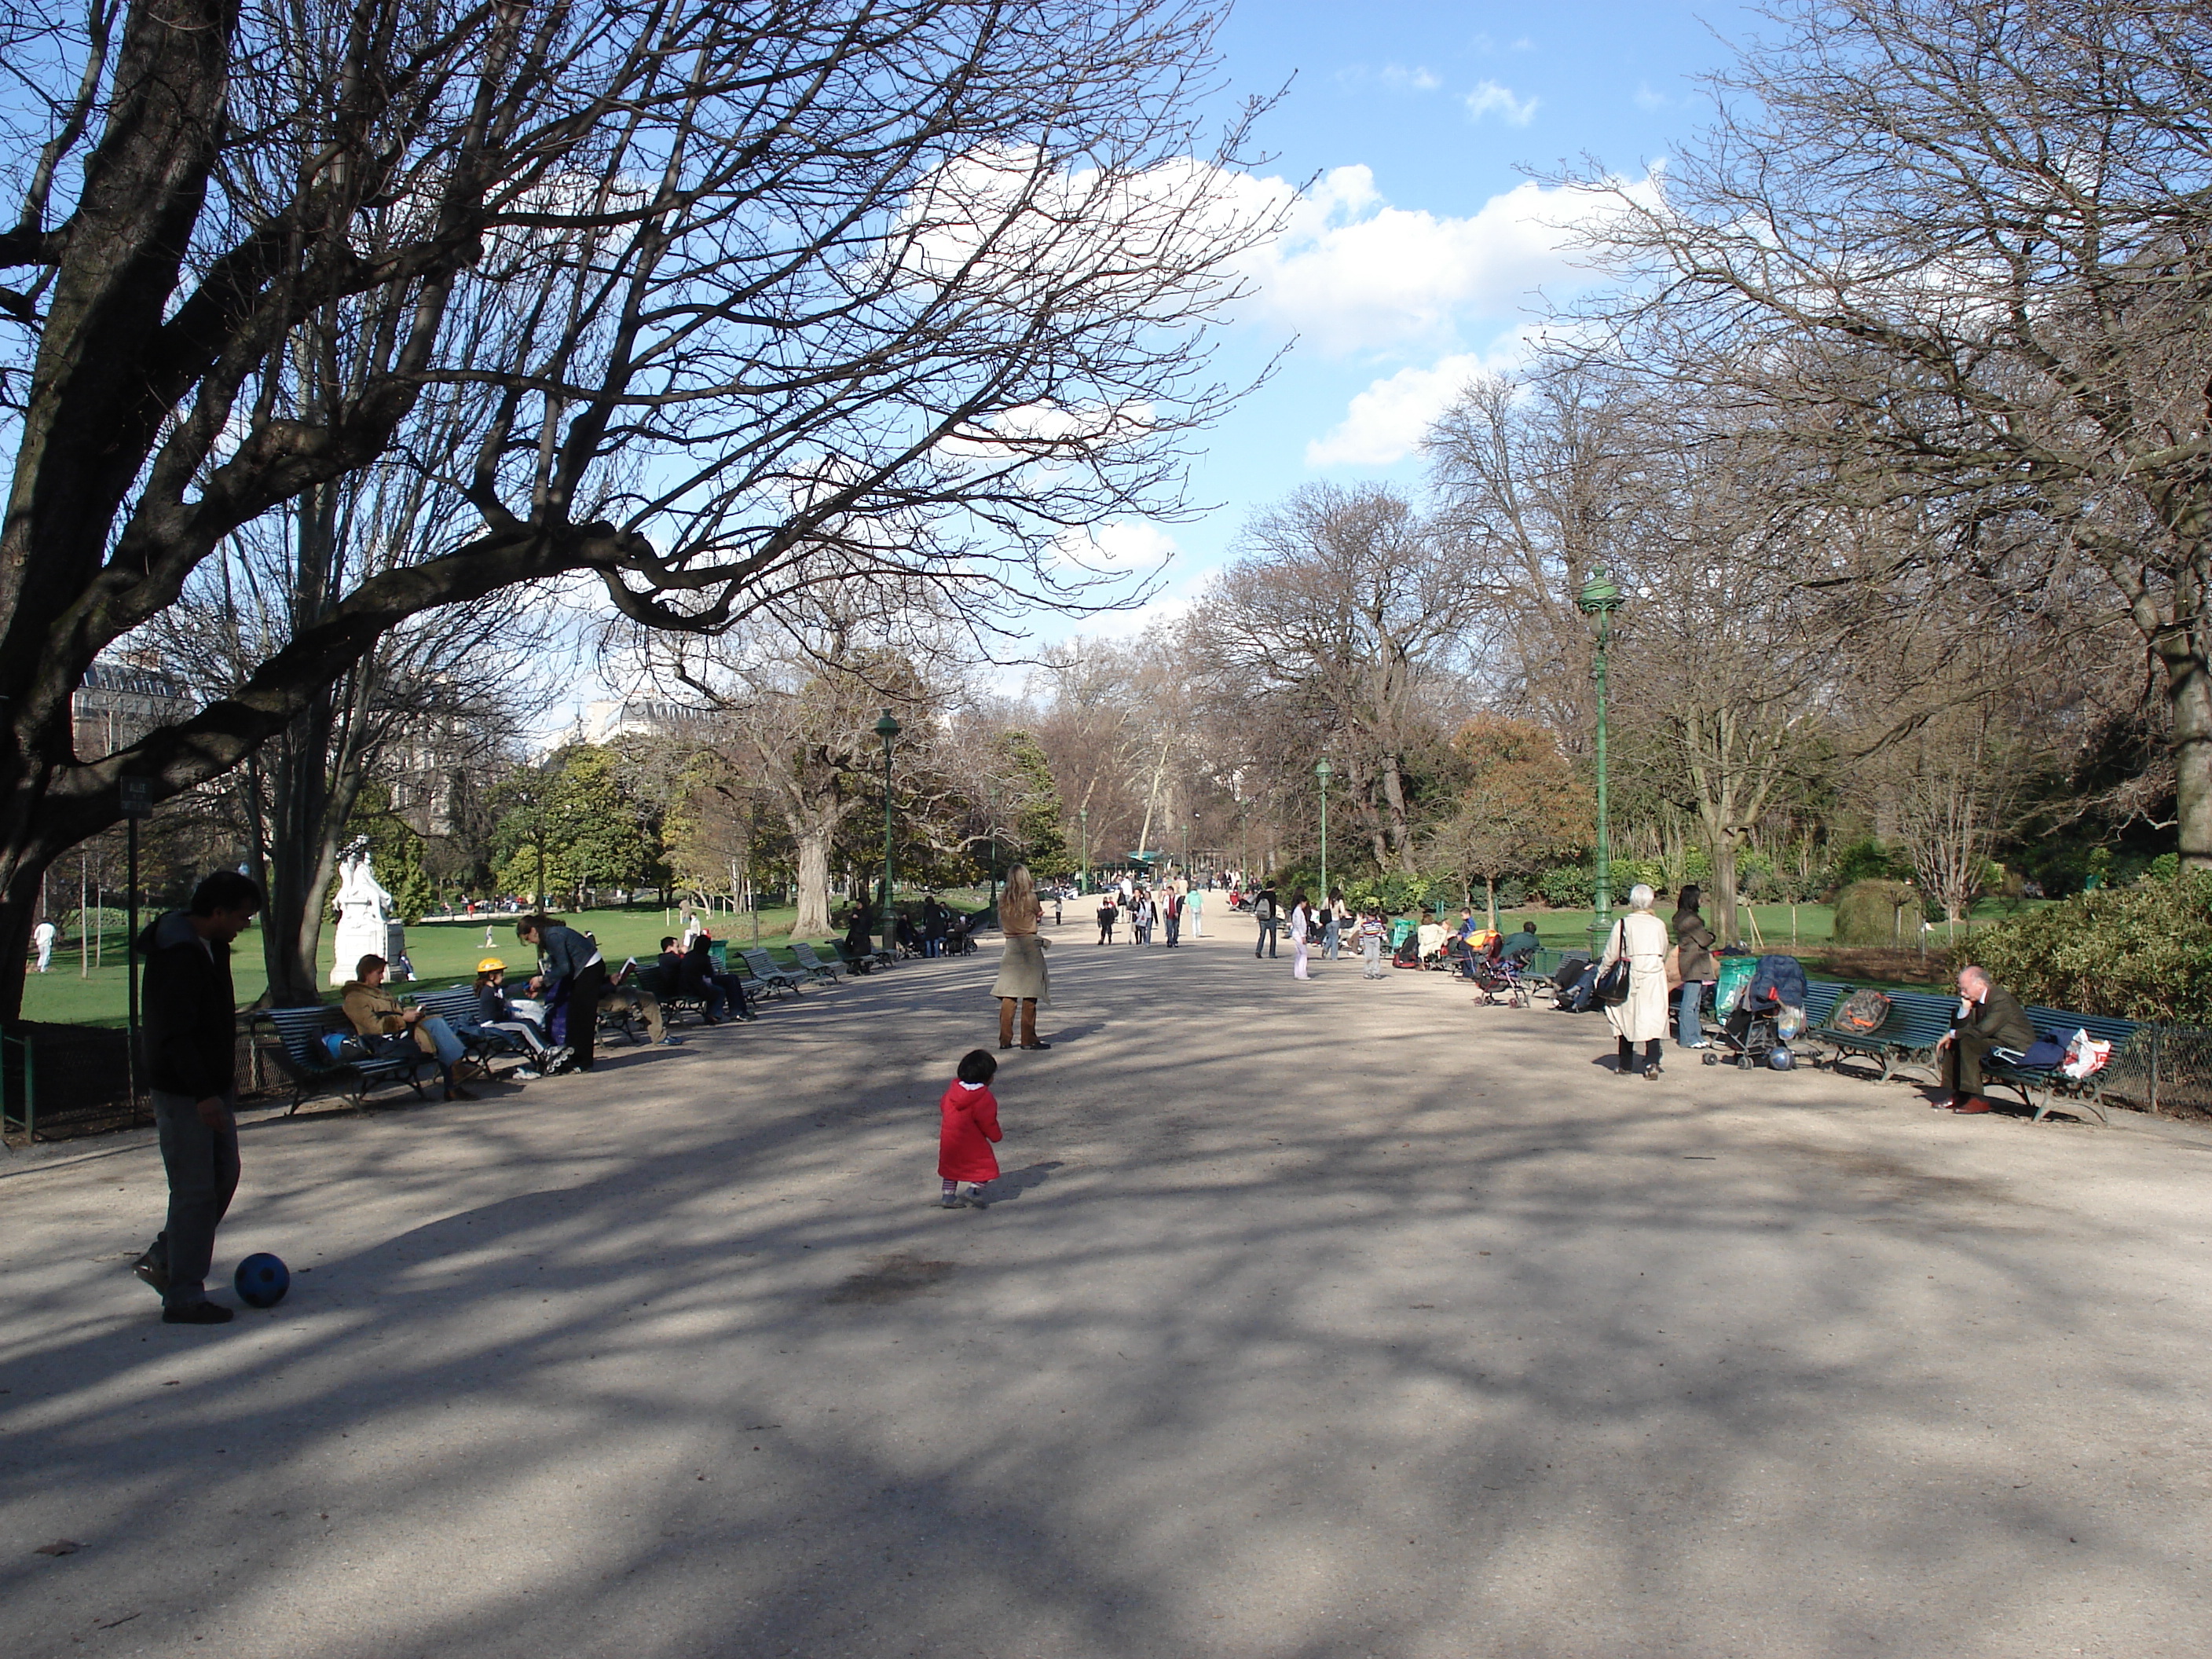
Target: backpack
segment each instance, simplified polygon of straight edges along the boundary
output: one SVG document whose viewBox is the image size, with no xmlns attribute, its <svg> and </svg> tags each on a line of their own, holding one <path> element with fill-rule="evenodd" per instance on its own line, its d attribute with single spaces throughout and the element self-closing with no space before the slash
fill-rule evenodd
<svg viewBox="0 0 2212 1659">
<path fill-rule="evenodd" d="M 1851 993 L 1838 1004 L 1831 1019 L 1832 1029 L 1850 1033 L 1869 1033 L 1880 1028 L 1888 1018 L 1893 1005 L 1889 997 L 1877 990 L 1862 989 Z"/>
</svg>

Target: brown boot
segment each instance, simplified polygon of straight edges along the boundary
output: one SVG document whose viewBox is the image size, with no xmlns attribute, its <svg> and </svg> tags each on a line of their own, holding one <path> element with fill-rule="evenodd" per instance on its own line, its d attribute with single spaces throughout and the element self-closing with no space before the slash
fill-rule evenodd
<svg viewBox="0 0 2212 1659">
<path fill-rule="evenodd" d="M 1000 998 L 999 1047 L 1002 1051 L 1014 1047 L 1013 1033 L 1016 999 Z"/>
<path fill-rule="evenodd" d="M 1048 1049 L 1051 1045 L 1038 1040 L 1036 1029 L 1036 1004 L 1035 999 L 1023 999 L 1020 1003 L 1021 1015 L 1021 1047 L 1024 1049 Z"/>
</svg>

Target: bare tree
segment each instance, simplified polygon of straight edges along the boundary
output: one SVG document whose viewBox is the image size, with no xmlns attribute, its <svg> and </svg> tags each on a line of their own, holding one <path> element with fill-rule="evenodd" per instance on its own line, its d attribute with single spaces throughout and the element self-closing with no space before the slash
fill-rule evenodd
<svg viewBox="0 0 2212 1659">
<path fill-rule="evenodd" d="M 1213 582 L 1193 617 L 1187 653 L 1223 717 L 1255 733 L 1272 719 L 1291 724 L 1273 757 L 1286 771 L 1304 775 L 1325 754 L 1342 776 L 1377 867 L 1413 873 L 1415 750 L 1441 745 L 1461 697 L 1454 677 L 1467 665 L 1489 598 L 1467 540 L 1423 521 L 1408 501 L 1386 488 L 1312 485 L 1255 518 L 1242 537 L 1242 556 Z M 1303 777 L 1293 795 L 1302 799 L 1310 783 Z"/>
<path fill-rule="evenodd" d="M 916 576 L 1064 604 L 1077 599 L 1042 550 L 1068 526 L 1178 507 L 1179 439 L 1223 404 L 1195 337 L 1235 291 L 1234 260 L 1273 227 L 1225 207 L 1190 113 L 1209 77 L 1214 15 L 1182 0 L 921 0 L 734 8 L 692 0 L 640 10 L 555 3 L 452 11 L 401 0 L 244 8 L 214 0 L 95 0 L 80 25 L 15 13 L 14 58 L 57 92 L 45 108 L 10 102 L 0 133 L 21 204 L 0 266 L 26 276 L 0 294 L 14 464 L 0 544 L 0 1011 L 15 1007 L 39 874 L 59 851 L 116 818 L 116 779 L 137 773 L 167 796 L 221 774 L 286 726 L 405 618 L 564 573 L 591 572 L 622 613 L 650 626 L 712 631 L 817 582 Z M 206 708 L 107 757 L 70 751 L 70 696 L 98 653 L 161 614 L 224 540 L 289 501 L 374 463 L 424 465 L 401 435 L 423 397 L 459 386 L 489 388 L 489 410 L 451 484 L 469 509 L 433 556 L 362 576 Z M 346 341 L 343 373 L 303 374 L 302 356 Z"/>
<path fill-rule="evenodd" d="M 2158 665 L 2171 706 L 2180 852 L 2189 865 L 2212 863 L 2212 644 L 2205 605 L 2212 579 L 2212 416 L 2205 389 L 2212 346 L 2212 22 L 2202 8 L 2129 0 L 1790 0 L 1771 13 L 1778 30 L 1720 81 L 1717 124 L 1674 160 L 1659 194 L 1623 188 L 1599 234 L 1634 283 L 1611 313 L 1638 355 L 1654 355 L 1735 406 L 1742 421 L 1784 431 L 1807 467 L 1798 483 L 1861 507 L 1910 501 L 1924 521 L 1948 531 L 1939 562 L 1919 540 L 1902 545 L 1887 578 L 1926 584 L 2005 558 L 2087 559 Z M 2053 536 L 2018 534 L 2019 519 L 2051 528 Z"/>
</svg>

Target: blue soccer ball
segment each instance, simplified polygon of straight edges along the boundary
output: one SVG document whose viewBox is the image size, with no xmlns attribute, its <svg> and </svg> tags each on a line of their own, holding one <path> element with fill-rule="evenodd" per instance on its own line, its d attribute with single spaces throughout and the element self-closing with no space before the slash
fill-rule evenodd
<svg viewBox="0 0 2212 1659">
<path fill-rule="evenodd" d="M 1769 1065 L 1777 1071 L 1789 1071 L 1794 1066 L 1794 1056 L 1787 1046 L 1778 1045 L 1770 1049 L 1767 1057 Z"/>
<path fill-rule="evenodd" d="M 283 1299 L 289 1287 L 289 1272 L 281 1259 L 270 1253 L 256 1253 L 240 1261 L 234 1275 L 234 1288 L 240 1300 L 254 1308 L 270 1308 Z"/>
</svg>

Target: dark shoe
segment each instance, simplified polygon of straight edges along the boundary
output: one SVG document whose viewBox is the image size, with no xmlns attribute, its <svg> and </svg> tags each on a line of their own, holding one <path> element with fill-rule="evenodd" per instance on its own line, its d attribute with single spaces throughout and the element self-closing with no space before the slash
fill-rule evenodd
<svg viewBox="0 0 2212 1659">
<path fill-rule="evenodd" d="M 1019 1046 L 1025 1050 L 1038 1050 L 1049 1049 L 1052 1046 L 1049 1042 L 1039 1041 L 1024 1043 Z"/>
<path fill-rule="evenodd" d="M 1954 1095 L 1940 1095 L 1929 1102 L 1932 1109 L 1946 1110 L 1952 1109 L 1957 1103 L 1959 1097 Z"/>
<path fill-rule="evenodd" d="M 162 1316 L 164 1323 L 200 1325 L 212 1325 L 230 1322 L 235 1316 L 230 1308 L 205 1299 L 190 1304 L 165 1308 Z"/>
<path fill-rule="evenodd" d="M 1662 1066 L 1660 1062 L 1654 1060 L 1647 1064 L 1643 1074 L 1648 1080 L 1656 1080 L 1662 1075 Z"/>
<path fill-rule="evenodd" d="M 1993 1109 L 1989 1102 L 1978 1097 L 1968 1096 L 1964 1097 L 1951 1106 L 1950 1109 L 1954 1113 L 1963 1115 L 1990 1113 Z"/>
<path fill-rule="evenodd" d="M 702 1025 L 710 1027 L 717 1025 L 720 1022 L 715 1017 L 702 1013 L 701 1018 Z"/>
<path fill-rule="evenodd" d="M 1012 1042 L 1002 1042 L 998 1045 L 999 1050 L 1002 1052 L 1012 1050 L 1017 1045 Z"/>
<path fill-rule="evenodd" d="M 166 1261 L 156 1255 L 155 1250 L 149 1248 L 132 1266 L 133 1273 L 158 1293 L 166 1293 L 169 1283 Z"/>
</svg>

